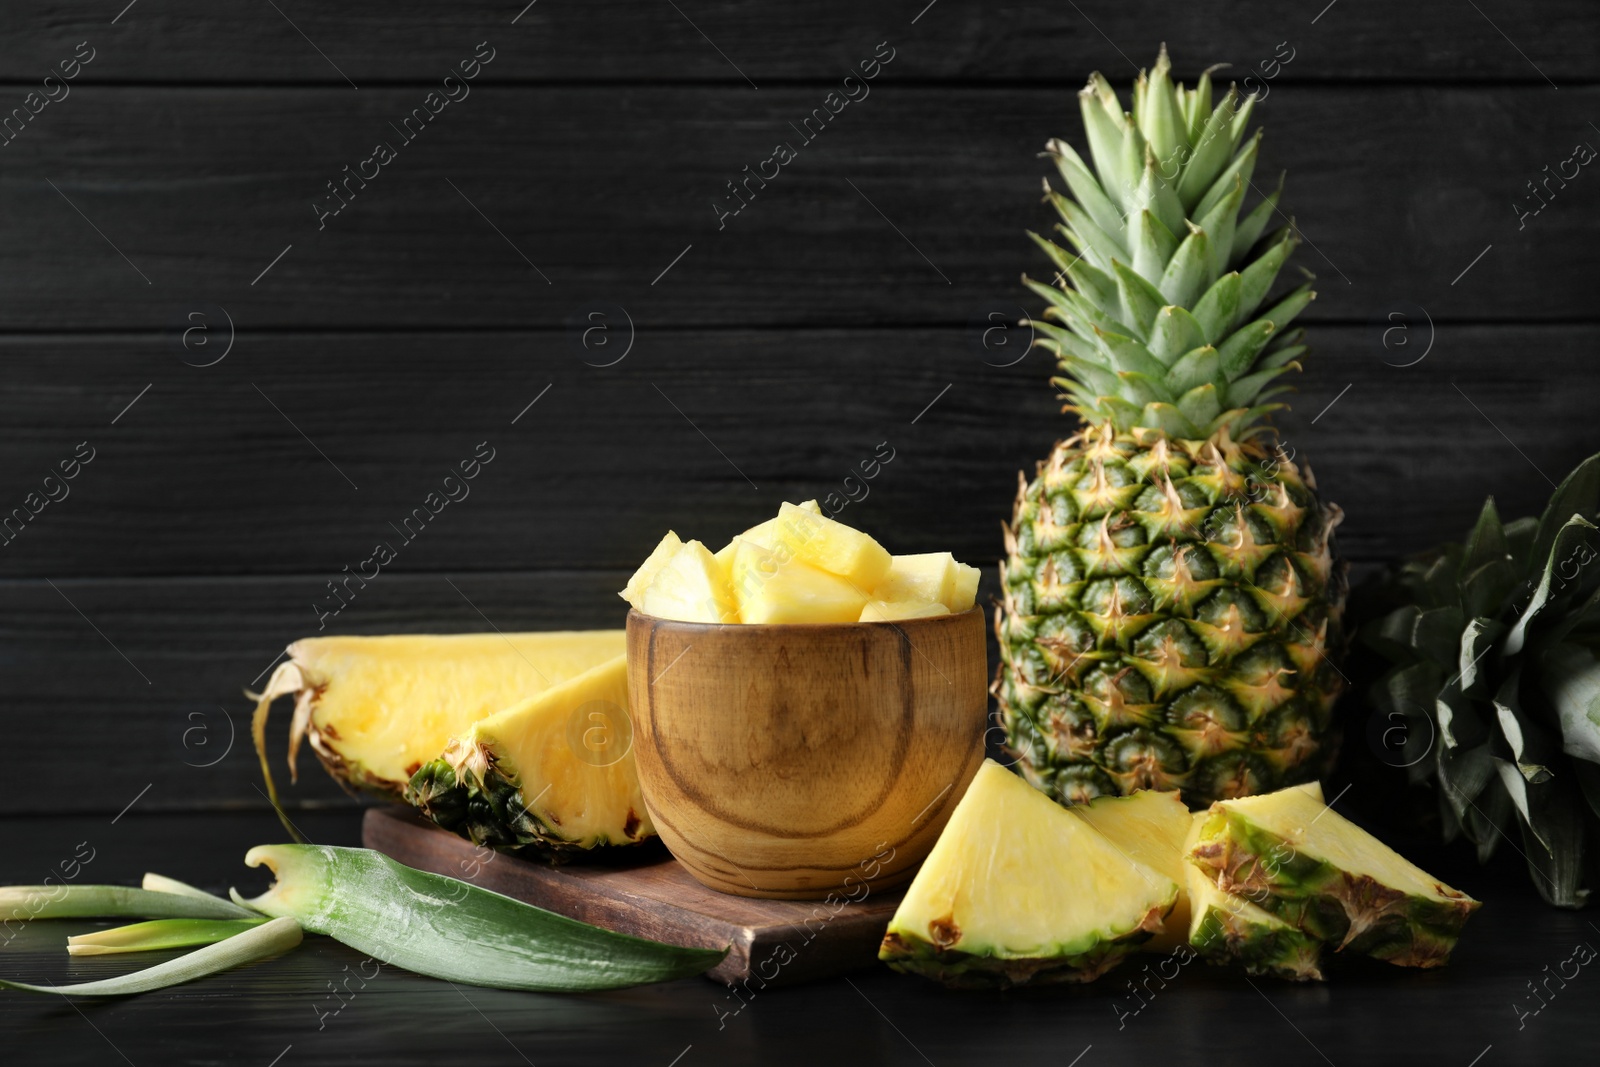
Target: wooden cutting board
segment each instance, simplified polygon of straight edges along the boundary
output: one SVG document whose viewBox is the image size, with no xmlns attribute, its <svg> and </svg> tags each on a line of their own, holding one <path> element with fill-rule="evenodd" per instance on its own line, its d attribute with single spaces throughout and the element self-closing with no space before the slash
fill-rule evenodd
<svg viewBox="0 0 1600 1067">
<path fill-rule="evenodd" d="M 658 843 L 553 867 L 484 848 L 436 827 L 404 808 L 370 808 L 364 813 L 363 844 L 409 866 L 466 880 L 476 885 L 608 929 L 678 945 L 731 950 L 726 959 L 706 976 L 728 983 L 748 981 L 765 986 L 791 984 L 877 966 L 877 949 L 904 890 L 878 891 L 860 901 L 794 901 L 745 898 L 714 891 L 700 884 Z"/>
</svg>

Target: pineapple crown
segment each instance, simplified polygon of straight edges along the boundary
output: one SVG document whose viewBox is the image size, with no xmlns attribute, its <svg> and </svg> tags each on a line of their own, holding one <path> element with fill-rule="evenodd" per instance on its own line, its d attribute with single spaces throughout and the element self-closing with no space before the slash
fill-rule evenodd
<svg viewBox="0 0 1600 1067">
<path fill-rule="evenodd" d="M 1362 640 L 1394 665 L 1371 691 L 1374 702 L 1405 741 L 1398 751 L 1414 782 L 1437 780 L 1441 815 L 1449 838 L 1464 833 L 1485 860 L 1501 838 L 1520 839 L 1538 891 L 1553 904 L 1579 907 L 1592 889 L 1595 841 L 1600 839 L 1600 566 L 1593 564 L 1600 550 L 1600 454 L 1583 461 L 1557 488 L 1541 516 L 1503 523 L 1490 497 L 1465 544 L 1445 544 L 1404 564 L 1382 590 L 1400 606 L 1362 629 Z"/>
<path fill-rule="evenodd" d="M 1045 145 L 1071 195 L 1060 194 L 1045 180 L 1045 198 L 1061 217 L 1056 229 L 1076 251 L 1030 232 L 1058 269 L 1053 285 L 1023 278 L 1025 284 L 1049 302 L 1044 321 L 1032 320 L 1036 344 L 1055 352 L 1063 376 L 1052 379 L 1084 422 L 1194 441 L 1227 429 L 1236 440 L 1249 436 L 1252 425 L 1284 404 L 1267 402 L 1289 387 L 1270 383 L 1298 365 L 1303 331 L 1284 329 L 1315 295 L 1307 282 L 1257 314 L 1298 239 L 1291 223 L 1262 238 L 1283 184 L 1240 218 L 1262 134 L 1243 139 L 1256 99 L 1232 87 L 1214 107 L 1209 69 L 1191 90 L 1174 81 L 1164 44 L 1153 68 L 1136 79 L 1130 115 L 1101 73 L 1093 73 L 1079 98 L 1093 169 L 1064 141 L 1052 139 Z"/>
</svg>

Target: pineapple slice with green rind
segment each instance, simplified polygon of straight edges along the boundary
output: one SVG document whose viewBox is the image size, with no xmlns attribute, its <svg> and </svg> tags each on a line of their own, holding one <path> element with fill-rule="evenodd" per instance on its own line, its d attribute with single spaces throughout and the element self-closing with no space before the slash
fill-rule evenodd
<svg viewBox="0 0 1600 1067">
<path fill-rule="evenodd" d="M 1464 924 L 1480 903 L 1421 870 L 1304 790 L 1286 789 L 1275 793 L 1217 802 L 1200 819 L 1190 858 L 1221 890 L 1244 898 L 1341 951 L 1364 953 L 1402 966 L 1433 967 L 1445 964 Z"/>
<path fill-rule="evenodd" d="M 1086 803 L 1069 806 L 1067 810 L 1086 820 L 1128 856 L 1167 875 L 1180 885 L 1180 896 L 1162 931 L 1155 934 L 1143 947 L 1148 952 L 1170 952 L 1183 945 L 1191 929 L 1188 873 L 1194 868 L 1184 860 L 1194 843 L 1194 829 L 1198 821 L 1175 792 L 1142 790 L 1127 796 L 1103 796 Z M 1293 787 L 1321 802 L 1323 796 L 1319 782 L 1313 782 Z"/>
<path fill-rule="evenodd" d="M 752 542 L 738 539 L 732 567 L 732 588 L 738 604 L 738 619 L 747 624 L 837 623 L 857 621 L 867 601 L 866 595 L 846 579 L 785 555 L 780 551 L 770 551 Z"/>
<path fill-rule="evenodd" d="M 505 849 L 527 849 L 557 856 L 602 845 L 635 844 L 655 834 L 642 797 L 631 750 L 632 730 L 628 710 L 626 655 L 620 656 L 479 722 L 449 744 L 441 757 L 422 766 L 407 786 L 406 799 L 433 821 L 482 845 Z"/>
<path fill-rule="evenodd" d="M 438 756 L 450 739 L 465 732 L 473 723 L 607 661 L 626 650 L 623 630 L 612 631 L 315 637 L 298 640 L 288 647 L 289 660 L 277 668 L 259 698 L 252 726 L 269 792 L 275 803 L 276 790 L 265 759 L 265 727 L 270 706 L 279 696 L 292 695 L 296 703 L 290 732 L 289 765 L 293 777 L 301 741 L 308 742 L 331 776 L 348 788 L 398 797 L 419 765 Z"/>
<path fill-rule="evenodd" d="M 1087 824 L 991 760 L 986 759 L 912 883 L 889 926 L 878 955 L 896 970 L 920 974 L 957 987 L 1006 987 L 1033 982 L 1084 982 L 1099 977 L 1159 929 L 1178 897 L 1178 883 L 1156 869 L 1130 859 Z"/>
<path fill-rule="evenodd" d="M 1144 790 L 1127 796 L 1101 797 L 1087 804 L 1073 805 L 1066 810 L 1086 821 L 1125 856 L 1163 874 L 1180 887 L 1179 896 L 1163 927 L 1142 947 L 1150 951 L 1170 951 L 1183 944 L 1189 927 L 1189 904 L 1187 899 L 1184 843 L 1193 825 L 1192 815 L 1177 793 L 1151 790 Z"/>
<path fill-rule="evenodd" d="M 1302 930 L 1245 899 L 1222 891 L 1197 867 L 1186 865 L 1187 894 L 1191 915 L 1187 944 L 1200 955 L 1216 963 L 1238 963 L 1250 974 L 1271 974 L 1295 980 L 1322 980 L 1319 964 L 1322 943 Z"/>
<path fill-rule="evenodd" d="M 1190 947 L 1213 963 L 1240 963 L 1249 974 L 1272 974 L 1293 980 L 1321 980 L 1320 959 L 1322 943 L 1304 931 L 1246 899 L 1223 891 L 1193 862 L 1183 862 L 1191 919 L 1187 934 Z M 1207 813 L 1198 811 L 1190 819 L 1190 827 L 1183 840 L 1180 853 L 1186 857 L 1198 841 Z M 1320 804 L 1323 798 L 1318 782 L 1298 787 Z"/>
</svg>

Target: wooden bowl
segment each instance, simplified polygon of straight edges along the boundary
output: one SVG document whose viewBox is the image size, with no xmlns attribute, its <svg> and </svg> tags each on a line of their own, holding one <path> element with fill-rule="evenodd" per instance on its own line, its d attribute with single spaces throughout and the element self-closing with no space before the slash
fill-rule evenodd
<svg viewBox="0 0 1600 1067">
<path fill-rule="evenodd" d="M 880 623 L 789 625 L 700 624 L 661 619 L 630 611 L 627 620 L 628 671 L 637 767 L 648 811 L 664 842 L 695 878 L 711 888 L 748 897 L 861 899 L 870 891 L 908 881 L 933 844 L 982 760 L 987 710 L 986 632 L 980 608 L 954 615 Z"/>
</svg>

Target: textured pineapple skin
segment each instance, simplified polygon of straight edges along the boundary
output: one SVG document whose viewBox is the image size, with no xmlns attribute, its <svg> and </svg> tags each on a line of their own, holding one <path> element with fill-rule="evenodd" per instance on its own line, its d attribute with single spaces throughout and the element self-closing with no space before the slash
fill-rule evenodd
<svg viewBox="0 0 1600 1067">
<path fill-rule="evenodd" d="M 1207 906 L 1197 917 L 1189 934 L 1188 943 L 1202 957 L 1219 964 L 1240 964 L 1251 975 L 1269 974 L 1298 981 L 1323 979 L 1319 964 L 1321 942 L 1297 927 L 1270 927 L 1224 906 Z"/>
<path fill-rule="evenodd" d="M 1058 444 L 1030 482 L 1022 476 L 1000 575 L 1004 600 L 994 618 L 1001 657 L 993 690 L 1010 749 L 1028 781 L 1065 804 L 1144 788 L 1179 789 L 1191 807 L 1318 778 L 1335 754 L 1332 706 L 1345 682 L 1335 662 L 1343 646 L 1344 565 L 1332 556 L 1332 533 L 1343 513 L 1317 497 L 1313 477 L 1268 435 L 1234 443 L 1225 430 L 1204 441 L 1173 440 L 1152 431 L 1118 432 L 1105 423 Z"/>
<path fill-rule="evenodd" d="M 623 824 L 615 841 L 607 835 L 577 840 L 563 834 L 559 825 L 548 824 L 530 811 L 524 801 L 520 782 L 489 760 L 466 760 L 460 742 L 452 742 L 444 756 L 421 766 L 406 787 L 404 799 L 440 827 L 466 837 L 475 844 L 558 863 L 602 845 L 633 845 L 654 836 L 654 830 L 635 819 L 630 826 Z"/>
<path fill-rule="evenodd" d="M 1308 854 L 1242 816 L 1219 808 L 1205 815 L 1190 857 L 1222 890 L 1245 898 L 1312 936 L 1344 952 L 1369 955 L 1400 966 L 1428 968 L 1446 965 L 1465 923 L 1480 903 L 1450 889 L 1451 899 L 1433 899 L 1404 893 L 1363 876 L 1354 876 L 1325 861 Z"/>
<path fill-rule="evenodd" d="M 878 957 L 897 972 L 923 976 L 955 989 L 1008 989 L 1016 986 L 1090 982 L 1096 980 L 1140 948 L 1162 924 L 1161 909 L 1153 909 L 1144 924 L 1120 938 L 1103 940 L 1086 952 L 1062 956 L 1013 958 L 955 950 L 901 931 L 891 930 L 883 941 Z"/>
<path fill-rule="evenodd" d="M 442 758 L 425 763 L 413 776 L 406 789 L 405 799 L 440 827 L 465 836 L 475 844 L 558 862 L 583 849 L 584 845 L 563 838 L 523 808 L 519 785 L 494 769 L 482 780 L 469 772 L 459 774 L 448 759 Z"/>
</svg>

